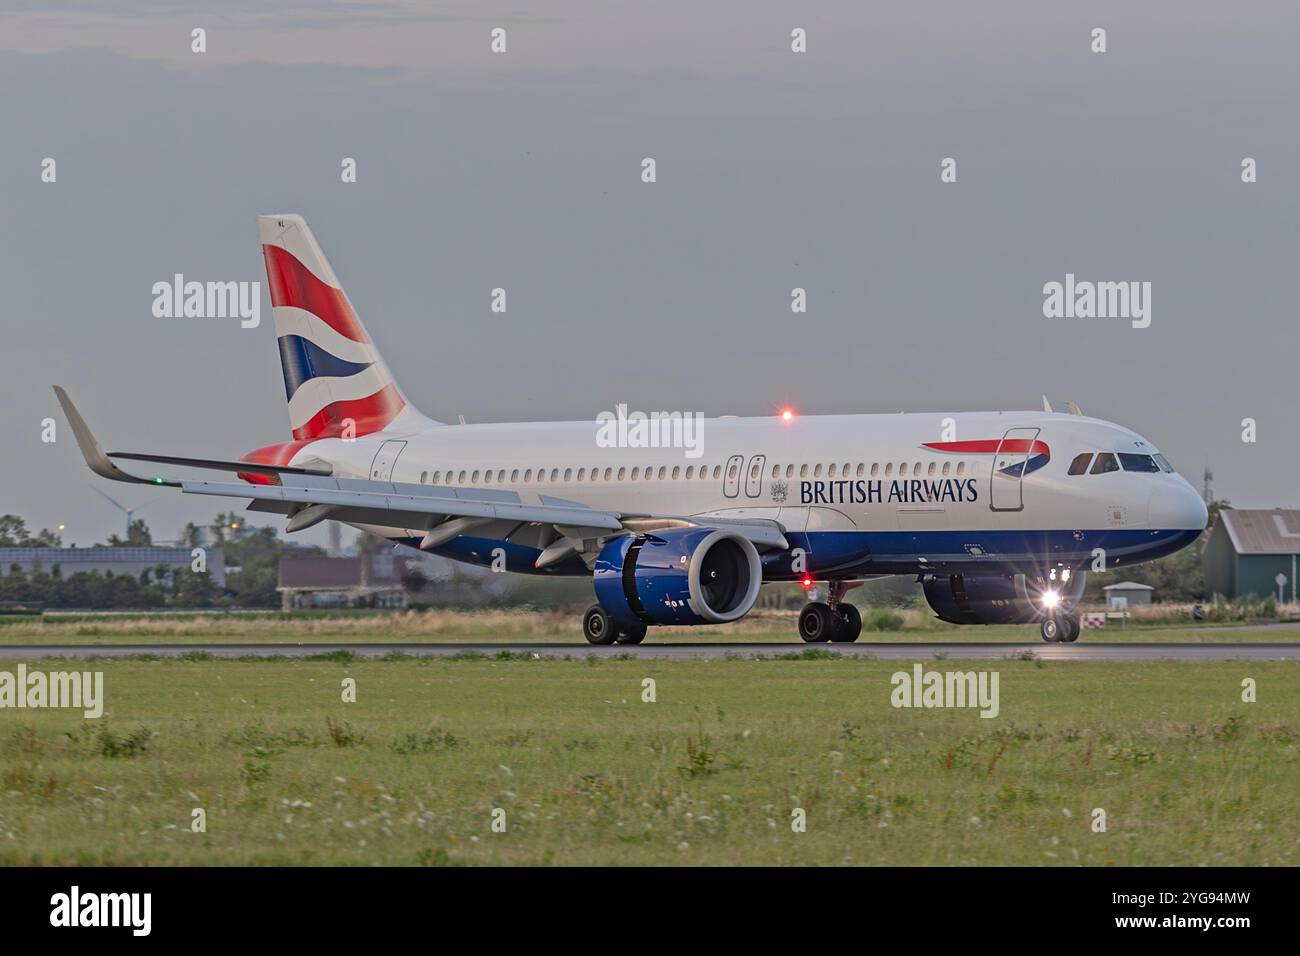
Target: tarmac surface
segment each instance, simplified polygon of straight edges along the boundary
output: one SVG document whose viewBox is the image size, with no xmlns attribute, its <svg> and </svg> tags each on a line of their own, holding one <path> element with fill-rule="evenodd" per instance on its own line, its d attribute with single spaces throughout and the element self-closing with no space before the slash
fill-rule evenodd
<svg viewBox="0 0 1300 956">
<path fill-rule="evenodd" d="M 708 643 L 704 642 L 648 643 L 628 646 L 594 646 L 584 643 L 549 644 L 533 643 L 320 643 L 60 644 L 0 646 L 0 660 L 31 660 L 49 657 L 67 658 L 156 656 L 165 657 L 204 654 L 222 658 L 265 657 L 302 658 L 345 651 L 362 658 L 380 658 L 390 655 L 429 656 L 496 656 L 502 654 L 522 654 L 544 658 L 628 657 L 651 660 L 753 659 L 800 655 L 809 650 L 885 660 L 995 660 L 1021 658 L 1027 655 L 1046 661 L 1220 661 L 1225 660 L 1300 661 L 1300 643 L 1096 643 L 1050 644 L 1042 641 L 1034 643 L 861 642 L 849 644 Z"/>
</svg>

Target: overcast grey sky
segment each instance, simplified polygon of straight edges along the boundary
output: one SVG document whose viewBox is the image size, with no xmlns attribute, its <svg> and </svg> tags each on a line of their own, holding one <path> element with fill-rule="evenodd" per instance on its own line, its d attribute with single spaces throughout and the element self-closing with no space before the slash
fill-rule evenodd
<svg viewBox="0 0 1300 956">
<path fill-rule="evenodd" d="M 734 2 L 328 3 L 186 5 L 128 1 L 0 4 L 0 180 L 5 340 L 1 512 L 19 512 L 36 528 L 66 522 L 65 541 L 89 544 L 121 529 L 121 517 L 87 487 L 93 482 L 141 511 L 159 539 L 215 513 L 214 503 L 98 481 L 85 470 L 66 431 L 54 446 L 40 443 L 40 420 L 60 416 L 49 384 L 64 384 L 110 448 L 230 457 L 289 436 L 269 301 L 259 329 L 241 329 L 237 320 L 154 319 L 151 286 L 179 271 L 194 280 L 264 280 L 254 216 L 265 211 L 304 214 L 400 384 L 421 410 L 443 420 L 589 419 L 613 406 L 764 415 L 788 399 L 804 413 L 1035 408 L 1046 395 L 1143 432 L 1197 485 L 1208 462 L 1219 494 L 1240 506 L 1300 505 L 1296 300 L 1300 175 L 1300 13 L 1293 2 L 914 2 L 903 4 Z M 1082 279 L 1151 281 L 1152 324 L 1044 318 L 1042 286 L 1070 272 Z M 790 289 L 808 289 L 809 314 L 791 315 Z M 508 53 L 489 53 L 489 30 L 507 29 Z M 508 313 L 488 311 L 494 286 L 508 289 Z M 1107 29 L 1108 53 L 1089 52 L 1091 28 Z M 191 28 L 207 29 L 207 54 L 190 53 Z M 340 182 L 342 157 L 358 160 L 358 183 Z M 790 53 L 792 28 L 808 30 L 808 53 Z M 939 183 L 942 158 L 957 159 L 958 182 Z M 657 159 L 658 183 L 640 183 L 644 156 Z M 1241 183 L 1240 161 L 1257 159 L 1259 182 Z M 1258 443 L 1242 444 L 1242 418 L 1258 420 Z M 45 156 L 57 159 L 57 183 L 40 182 Z"/>
</svg>

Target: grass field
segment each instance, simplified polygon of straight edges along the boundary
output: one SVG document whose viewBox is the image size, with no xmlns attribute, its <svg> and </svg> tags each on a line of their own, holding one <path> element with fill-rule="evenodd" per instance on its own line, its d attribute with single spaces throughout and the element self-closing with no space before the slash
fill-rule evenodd
<svg viewBox="0 0 1300 956">
<path fill-rule="evenodd" d="M 429 611 L 363 613 L 91 615 L 50 614 L 41 619 L 0 619 L 0 645 L 42 644 L 260 642 L 495 642 L 582 643 L 579 614 L 521 610 Z M 1083 632 L 1081 642 L 1167 641 L 1176 642 L 1300 641 L 1300 623 L 1272 628 L 1215 625 L 1181 626 L 1131 624 Z M 665 641 L 798 643 L 796 612 L 755 611 L 736 624 L 707 627 L 651 628 L 647 641 Z M 860 641 L 1039 642 L 1037 625 L 960 627 L 936 621 L 931 615 L 908 611 L 903 630 L 864 630 Z"/>
<path fill-rule="evenodd" d="M 974 710 L 894 709 L 889 675 L 911 665 L 817 656 L 807 659 L 694 662 L 616 660 L 446 659 L 220 661 L 210 659 L 42 661 L 41 668 L 102 670 L 107 702 L 99 721 L 65 710 L 0 710 L 0 864 L 880 864 L 1297 865 L 1300 857 L 1300 668 L 1280 663 L 1000 663 L 1000 715 L 982 720 Z M 1240 701 L 1244 677 L 1258 681 L 1258 703 Z M 191 810 L 206 810 L 207 831 L 191 832 Z M 341 702 L 342 681 L 356 679 L 357 702 Z M 1107 833 L 1092 832 L 1093 808 L 1107 813 Z M 791 832 L 793 809 L 806 811 L 806 833 Z M 641 701 L 644 678 L 656 680 L 656 703 Z M 931 669 L 991 669 L 931 659 Z M 505 811 L 506 832 L 490 828 L 496 808 Z"/>
</svg>

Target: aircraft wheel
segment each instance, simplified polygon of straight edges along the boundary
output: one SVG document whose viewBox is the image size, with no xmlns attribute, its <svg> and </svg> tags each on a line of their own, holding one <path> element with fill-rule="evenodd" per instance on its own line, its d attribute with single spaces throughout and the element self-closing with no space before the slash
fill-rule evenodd
<svg viewBox="0 0 1300 956">
<path fill-rule="evenodd" d="M 1081 625 L 1079 620 L 1076 616 L 1070 615 L 1063 618 L 1063 622 L 1065 626 L 1065 632 L 1061 639 L 1063 642 L 1076 642 L 1081 632 Z"/>
<path fill-rule="evenodd" d="M 808 643 L 824 642 L 829 640 L 835 628 L 836 621 L 832 611 L 826 603 L 814 602 L 805 606 L 799 617 L 798 627 L 801 638 Z"/>
<path fill-rule="evenodd" d="M 642 643 L 647 633 L 647 626 L 643 624 L 622 624 L 618 626 L 616 642 L 619 645 L 636 645 Z"/>
<path fill-rule="evenodd" d="M 1043 620 L 1040 626 L 1041 634 L 1044 641 L 1049 642 L 1058 642 L 1063 640 L 1063 636 L 1066 632 L 1062 624 L 1062 619 L 1054 615 L 1048 617 Z"/>
<path fill-rule="evenodd" d="M 855 642 L 860 635 L 862 625 L 860 611 L 852 604 L 840 603 L 836 609 L 836 626 L 832 629 L 830 640 L 834 642 Z"/>
<path fill-rule="evenodd" d="M 618 635 L 618 629 L 608 612 L 600 605 L 596 604 L 588 608 L 583 617 L 583 630 L 586 640 L 593 645 L 609 645 L 614 643 Z"/>
</svg>

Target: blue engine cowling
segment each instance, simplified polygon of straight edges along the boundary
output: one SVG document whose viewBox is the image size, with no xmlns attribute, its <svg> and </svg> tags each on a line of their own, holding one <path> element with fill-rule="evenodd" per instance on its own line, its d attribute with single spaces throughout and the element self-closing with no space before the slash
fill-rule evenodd
<svg viewBox="0 0 1300 956">
<path fill-rule="evenodd" d="M 957 624 L 1019 624 L 1039 621 L 1051 613 L 1067 613 L 1077 605 L 1086 585 L 1086 571 L 1074 571 L 1067 582 L 1029 578 L 1024 574 L 993 576 L 944 575 L 926 575 L 922 582 L 925 596 L 936 616 L 945 621 Z M 1048 599 L 1048 594 L 1055 595 L 1055 603 Z"/>
<path fill-rule="evenodd" d="M 596 560 L 594 578 L 597 600 L 615 619 L 659 625 L 691 625 L 724 623 L 742 618 L 753 606 L 762 582 L 762 567 L 754 544 L 734 531 L 705 528 L 686 528 L 618 538 L 608 543 Z"/>
</svg>

